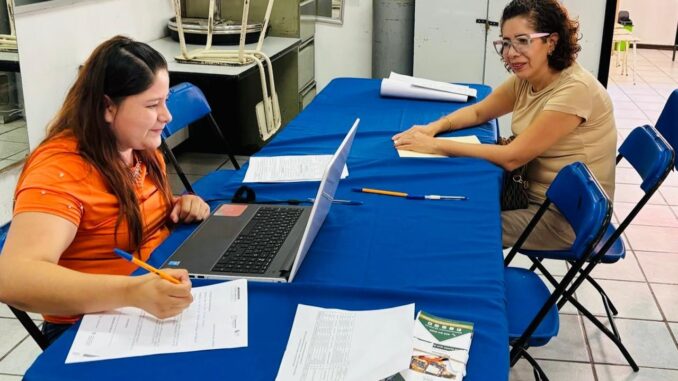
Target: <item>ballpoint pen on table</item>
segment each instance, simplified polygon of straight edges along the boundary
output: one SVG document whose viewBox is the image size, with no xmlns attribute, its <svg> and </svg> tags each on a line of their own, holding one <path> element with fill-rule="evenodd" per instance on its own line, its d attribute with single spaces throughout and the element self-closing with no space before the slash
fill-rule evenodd
<svg viewBox="0 0 678 381">
<path fill-rule="evenodd" d="M 465 196 L 439 195 L 414 195 L 403 192 L 400 192 L 384 190 L 368 188 L 353 188 L 354 193 L 355 192 L 370 193 L 375 194 L 392 196 L 397 197 L 401 197 L 409 199 L 430 200 L 459 200 L 463 201 L 469 199 Z"/>
<path fill-rule="evenodd" d="M 116 254 L 127 260 L 148 271 L 156 274 L 162 278 L 175 284 L 180 284 L 181 282 L 177 279 L 166 273 L 134 257 L 129 253 L 120 249 L 116 248 L 113 250 Z"/>
</svg>

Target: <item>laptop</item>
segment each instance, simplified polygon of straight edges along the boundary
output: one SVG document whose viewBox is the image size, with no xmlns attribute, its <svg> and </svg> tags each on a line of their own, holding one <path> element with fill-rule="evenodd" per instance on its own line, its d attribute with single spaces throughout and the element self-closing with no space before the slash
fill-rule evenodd
<svg viewBox="0 0 678 381">
<path fill-rule="evenodd" d="M 204 221 L 196 229 L 165 262 L 162 267 L 187 269 L 190 277 L 202 279 L 247 279 L 259 281 L 282 282 L 292 282 L 329 211 L 360 120 L 356 119 L 353 125 L 334 154 L 325 170 L 312 206 L 256 204 L 222 204 Z"/>
</svg>

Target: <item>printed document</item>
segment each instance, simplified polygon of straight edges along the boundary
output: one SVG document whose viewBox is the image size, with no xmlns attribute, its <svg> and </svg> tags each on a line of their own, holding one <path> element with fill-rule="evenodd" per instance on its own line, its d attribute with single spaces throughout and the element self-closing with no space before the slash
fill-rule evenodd
<svg viewBox="0 0 678 381">
<path fill-rule="evenodd" d="M 333 155 L 300 155 L 298 156 L 254 157 L 250 157 L 248 169 L 244 178 L 243 183 L 269 182 L 269 183 L 286 182 L 320 181 Z M 348 168 L 344 166 L 341 176 L 342 179 L 348 177 Z"/>
<path fill-rule="evenodd" d="M 85 315 L 82 321 L 65 362 L 72 363 L 157 354 L 244 347 L 248 346 L 247 303 L 247 280 L 236 280 L 192 289 L 194 301 L 186 310 L 176 317 L 160 320 L 140 309 L 132 307 L 121 308 L 110 312 Z"/>
<path fill-rule="evenodd" d="M 351 311 L 313 307 L 300 304 L 297 309 L 292 329 L 276 380 L 281 381 L 352 381 L 379 380 L 408 368 L 412 349 L 412 338 L 414 304 L 380 310 L 364 311 Z"/>
<path fill-rule="evenodd" d="M 448 157 L 444 155 L 423 153 L 399 149 L 397 150 L 399 157 L 412 158 L 437 158 Z M 478 138 L 474 134 L 469 136 L 453 137 L 438 137 L 435 139 L 447 140 L 471 144 L 481 144 Z"/>
</svg>

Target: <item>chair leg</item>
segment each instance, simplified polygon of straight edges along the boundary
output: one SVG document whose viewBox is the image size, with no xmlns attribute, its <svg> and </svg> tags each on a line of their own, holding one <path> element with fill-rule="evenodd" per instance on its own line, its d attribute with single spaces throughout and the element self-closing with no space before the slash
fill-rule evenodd
<svg viewBox="0 0 678 381">
<path fill-rule="evenodd" d="M 576 308 L 607 336 L 612 340 L 622 353 L 633 370 L 637 372 L 639 369 L 635 361 L 621 341 L 621 338 L 614 322 L 614 318 L 610 314 L 609 310 L 606 309 L 613 331 L 613 333 L 599 321 L 590 311 L 574 298 L 573 294 L 575 289 L 582 281 L 583 276 L 579 276 L 573 283 L 562 295 L 561 299 L 557 303 L 559 311 L 568 301 Z M 546 270 L 542 263 L 532 257 L 533 265 L 537 267 L 548 281 L 555 287 L 558 284 L 554 277 Z M 583 273 L 587 275 L 590 273 L 593 264 L 589 264 Z"/>
<path fill-rule="evenodd" d="M 607 311 L 608 310 L 611 311 L 614 316 L 618 316 L 618 311 L 605 291 L 595 279 L 586 273 L 585 278 L 600 294 Z M 579 271 L 582 273 L 584 271 Z"/>
<path fill-rule="evenodd" d="M 161 148 L 165 155 L 170 161 L 176 170 L 179 177 L 186 190 L 190 194 L 195 194 L 195 193 L 191 185 L 173 153 L 169 147 L 164 139 L 162 139 L 161 144 Z"/>
<path fill-rule="evenodd" d="M 521 357 L 525 359 L 531 365 L 533 369 L 533 373 L 536 381 L 547 381 L 549 380 L 545 373 L 536 360 L 527 352 L 527 348 L 518 348 L 514 347 L 512 352 L 515 351 L 517 356 L 513 357 L 510 366 L 513 367 Z"/>
<path fill-rule="evenodd" d="M 604 324 L 579 302 L 570 295 L 566 293 L 563 297 L 567 299 L 570 303 L 600 330 L 613 341 L 634 371 L 634 372 L 638 372 L 639 368 L 635 361 L 630 354 L 622 342 L 613 317 L 608 314 L 609 320 L 613 330 L 611 332 Z"/>
<path fill-rule="evenodd" d="M 210 120 L 210 124 L 212 125 L 214 130 L 219 137 L 222 141 L 232 164 L 236 170 L 240 170 L 240 166 L 236 160 L 232 152 L 231 148 L 211 112 L 208 115 Z"/>
<path fill-rule="evenodd" d="M 49 345 L 48 341 L 27 313 L 21 310 L 19 310 L 11 306 L 8 306 L 10 309 L 40 348 L 44 351 Z"/>
</svg>

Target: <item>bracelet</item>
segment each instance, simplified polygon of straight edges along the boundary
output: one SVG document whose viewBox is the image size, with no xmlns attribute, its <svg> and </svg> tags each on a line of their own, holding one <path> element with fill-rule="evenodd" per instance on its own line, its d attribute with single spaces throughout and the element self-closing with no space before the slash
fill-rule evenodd
<svg viewBox="0 0 678 381">
<path fill-rule="evenodd" d="M 445 116 L 444 119 L 447 123 L 448 127 L 447 128 L 448 131 L 452 131 L 453 129 L 453 125 L 449 118 L 449 114 L 448 116 Z"/>
</svg>

